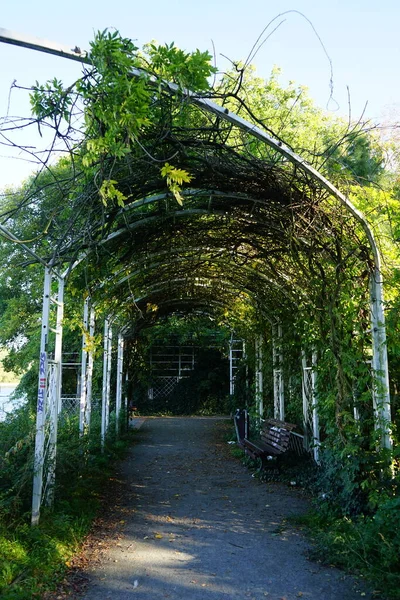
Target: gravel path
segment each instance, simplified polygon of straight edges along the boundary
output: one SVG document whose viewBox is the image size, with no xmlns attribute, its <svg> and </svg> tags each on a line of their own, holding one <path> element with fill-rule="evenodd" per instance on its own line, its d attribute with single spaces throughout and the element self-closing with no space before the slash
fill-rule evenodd
<svg viewBox="0 0 400 600">
<path fill-rule="evenodd" d="M 305 557 L 308 545 L 300 531 L 285 523 L 285 517 L 307 510 L 307 503 L 296 491 L 281 485 L 260 483 L 236 460 L 227 455 L 225 443 L 217 442 L 215 432 L 219 422 L 211 418 L 158 418 L 146 420 L 138 434 L 139 442 L 132 448 L 130 458 L 123 464 L 121 474 L 129 490 L 124 499 L 125 522 L 123 536 L 114 542 L 104 554 L 101 561 L 88 572 L 89 584 L 84 596 L 85 600 L 157 600 L 167 598 L 174 600 L 231 600 L 235 599 L 274 600 L 353 600 L 361 597 L 360 588 L 340 571 L 311 562 Z M 368 592 L 362 591 L 362 598 L 371 598 Z"/>
</svg>

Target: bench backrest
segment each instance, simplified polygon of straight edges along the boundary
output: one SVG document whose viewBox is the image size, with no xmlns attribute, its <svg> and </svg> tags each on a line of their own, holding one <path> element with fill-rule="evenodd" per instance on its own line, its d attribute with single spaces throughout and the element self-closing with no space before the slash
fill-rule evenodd
<svg viewBox="0 0 400 600">
<path fill-rule="evenodd" d="M 274 419 L 269 419 L 264 421 L 260 432 L 260 436 L 263 443 L 271 447 L 277 453 L 283 453 L 288 449 L 291 431 L 295 428 L 295 425 Z"/>
</svg>

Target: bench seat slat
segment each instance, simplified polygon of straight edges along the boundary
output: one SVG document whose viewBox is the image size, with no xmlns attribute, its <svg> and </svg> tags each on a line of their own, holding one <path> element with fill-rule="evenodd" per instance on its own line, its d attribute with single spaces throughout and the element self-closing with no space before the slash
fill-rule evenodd
<svg viewBox="0 0 400 600">
<path fill-rule="evenodd" d="M 241 440 L 241 445 L 253 458 L 271 456 L 278 456 L 284 453 L 289 448 L 290 434 L 291 430 L 295 427 L 294 425 L 273 419 L 270 419 L 263 422 L 260 434 L 260 439 L 256 440 L 251 440 L 245 439 Z"/>
<path fill-rule="evenodd" d="M 278 455 L 282 453 L 281 449 L 258 441 L 254 443 L 249 440 L 244 440 L 244 444 L 245 449 L 252 451 L 255 455 L 259 456 L 264 455 L 270 455 L 274 456 Z"/>
</svg>

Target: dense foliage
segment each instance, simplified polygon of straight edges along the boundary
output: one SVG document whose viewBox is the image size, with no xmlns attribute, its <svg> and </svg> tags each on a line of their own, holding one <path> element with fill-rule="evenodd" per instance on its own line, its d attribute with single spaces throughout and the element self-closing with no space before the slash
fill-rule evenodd
<svg viewBox="0 0 400 600">
<path fill-rule="evenodd" d="M 344 191 L 366 215 L 379 242 L 384 260 L 395 443 L 398 418 L 399 361 L 398 178 L 393 160 L 388 167 L 384 158 L 392 154 L 366 123 L 348 123 L 317 108 L 301 86 L 281 87 L 277 68 L 266 82 L 238 63 L 231 72 L 217 75 L 208 52 L 185 53 L 173 45 L 150 44 L 141 51 L 116 33 L 103 32 L 96 35 L 81 78 L 69 87 L 57 80 L 33 86 L 31 100 L 36 126 L 51 131 L 58 151 L 62 142 L 65 156 L 54 165 L 45 159 L 43 171 L 17 190 L 9 190 L 2 196 L 1 217 L 13 233 L 59 270 L 69 269 L 65 327 L 65 349 L 77 354 L 82 330 L 80 319 L 83 299 L 89 294 L 95 304 L 98 324 L 105 315 L 112 315 L 116 329 L 124 327 L 128 349 L 127 366 L 144 391 L 139 399 L 143 403 L 151 376 L 145 365 L 150 344 L 165 339 L 183 340 L 194 335 L 202 348 L 196 370 L 177 387 L 172 413 L 230 410 L 222 383 L 224 363 L 220 353 L 205 352 L 208 331 L 221 332 L 220 350 L 225 349 L 231 330 L 246 343 L 246 358 L 234 402 L 254 408 L 254 335 L 263 334 L 265 414 L 273 414 L 272 324 L 279 320 L 283 331 L 281 343 L 288 419 L 302 427 L 301 384 L 301 356 L 316 351 L 322 458 L 315 487 L 321 511 L 335 538 L 331 548 L 338 555 L 361 539 L 364 559 L 354 562 L 357 569 L 381 560 L 380 580 L 395 588 L 399 535 L 389 524 L 398 520 L 398 453 L 379 449 L 380 430 L 374 427 L 373 400 L 374 385 L 370 369 L 369 279 L 374 264 L 364 231 L 332 197 L 295 164 L 258 139 L 196 105 L 197 96 L 207 96 L 227 111 L 234 111 L 295 150 Z M 5 365 L 24 376 L 19 390 L 28 396 L 31 405 L 11 422 L 3 425 L 4 453 L 14 446 L 19 450 L 3 459 L 4 480 L 0 501 L 3 519 L 21 519 L 28 508 L 33 413 L 37 375 L 37 358 L 43 269 L 22 246 L 2 238 L 0 285 L 0 344 L 10 352 Z M 61 483 L 80 447 L 63 443 L 57 478 Z M 100 357 L 102 338 L 98 333 L 92 342 Z M 9 583 L 16 576 L 10 566 Z"/>
</svg>

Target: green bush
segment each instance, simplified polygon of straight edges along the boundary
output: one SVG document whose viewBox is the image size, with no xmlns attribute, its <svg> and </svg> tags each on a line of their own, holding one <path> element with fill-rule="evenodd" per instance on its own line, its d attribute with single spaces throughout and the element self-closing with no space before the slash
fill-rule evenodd
<svg viewBox="0 0 400 600">
<path fill-rule="evenodd" d="M 359 515 L 353 519 L 348 517 L 336 518 L 327 515 L 325 511 L 317 511 L 308 516 L 306 523 L 314 534 L 315 542 L 314 556 L 319 560 L 324 557 L 325 562 L 338 566 L 362 575 L 372 583 L 376 589 L 383 593 L 383 597 L 398 600 L 400 596 L 400 498 L 395 498 L 381 505 L 373 516 Z"/>
<path fill-rule="evenodd" d="M 126 434 L 117 440 L 115 436 L 115 419 L 110 419 L 110 434 L 107 438 L 102 453 L 100 441 L 100 417 L 93 413 L 90 435 L 83 438 L 79 436 L 77 417 L 60 419 L 57 451 L 55 501 L 53 509 L 42 507 L 40 525 L 33 528 L 29 525 L 32 488 L 34 438 L 34 423 L 28 407 L 19 411 L 5 422 L 0 424 L 0 456 L 2 475 L 0 482 L 0 596 L 2 600 L 24 600 L 35 597 L 40 597 L 45 590 L 54 588 L 67 569 L 67 562 L 88 530 L 99 506 L 101 495 L 111 474 L 113 462 L 125 454 L 131 434 Z"/>
</svg>

